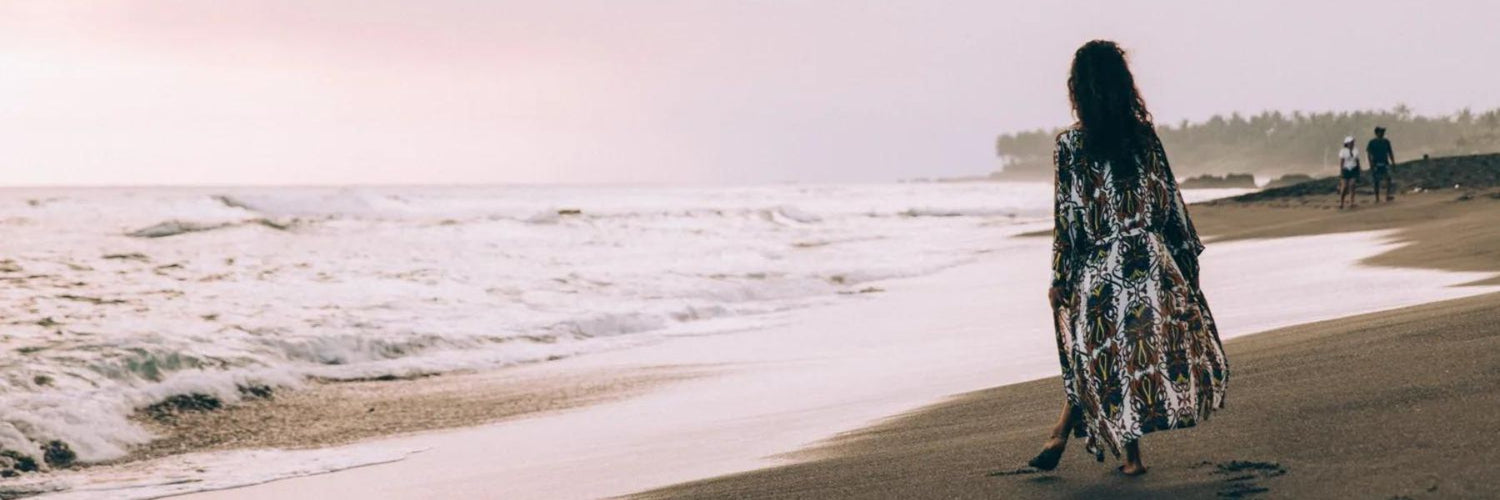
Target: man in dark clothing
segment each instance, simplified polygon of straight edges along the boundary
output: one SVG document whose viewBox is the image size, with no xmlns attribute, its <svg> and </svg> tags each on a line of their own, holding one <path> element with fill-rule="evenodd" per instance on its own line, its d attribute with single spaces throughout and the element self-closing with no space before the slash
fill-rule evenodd
<svg viewBox="0 0 1500 500">
<path fill-rule="evenodd" d="M 1367 155 L 1371 167 L 1371 171 L 1374 182 L 1374 193 L 1376 202 L 1380 202 L 1380 191 L 1383 180 L 1386 187 L 1386 201 L 1394 201 L 1393 185 L 1390 175 L 1391 165 L 1395 163 L 1393 151 L 1390 141 L 1384 137 L 1386 129 L 1378 125 L 1374 130 L 1376 137 L 1370 140 L 1367 145 Z"/>
</svg>

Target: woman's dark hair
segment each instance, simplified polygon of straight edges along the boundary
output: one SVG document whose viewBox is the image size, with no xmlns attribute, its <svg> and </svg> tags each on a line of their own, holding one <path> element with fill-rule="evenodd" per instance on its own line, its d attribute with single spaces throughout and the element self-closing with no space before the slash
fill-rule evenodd
<svg viewBox="0 0 1500 500">
<path fill-rule="evenodd" d="M 1096 161 L 1110 161 L 1115 180 L 1133 179 L 1141 173 L 1136 157 L 1155 147 L 1152 118 L 1135 84 L 1127 63 L 1125 52 L 1113 41 L 1095 40 L 1086 43 L 1076 51 L 1068 79 L 1069 97 L 1083 135 L 1083 147 L 1085 154 Z"/>
</svg>

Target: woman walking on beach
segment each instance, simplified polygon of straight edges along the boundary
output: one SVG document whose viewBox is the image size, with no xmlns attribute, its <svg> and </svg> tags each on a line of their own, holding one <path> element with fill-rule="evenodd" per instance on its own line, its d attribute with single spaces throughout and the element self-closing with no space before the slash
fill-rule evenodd
<svg viewBox="0 0 1500 500">
<path fill-rule="evenodd" d="M 1042 471 L 1055 468 L 1071 434 L 1086 438 L 1088 451 L 1101 461 L 1106 450 L 1118 457 L 1123 449 L 1126 461 L 1119 471 L 1132 476 L 1147 472 L 1138 442 L 1145 433 L 1194 426 L 1224 405 L 1227 364 L 1217 332 L 1198 280 L 1198 257 L 1203 247 L 1191 222 L 1151 118 L 1137 90 L 1123 51 L 1113 42 L 1095 40 L 1077 49 L 1068 83 L 1076 124 L 1058 136 L 1055 153 L 1056 179 L 1053 278 L 1050 291 L 1067 402 L 1044 450 L 1029 463 Z"/>
</svg>

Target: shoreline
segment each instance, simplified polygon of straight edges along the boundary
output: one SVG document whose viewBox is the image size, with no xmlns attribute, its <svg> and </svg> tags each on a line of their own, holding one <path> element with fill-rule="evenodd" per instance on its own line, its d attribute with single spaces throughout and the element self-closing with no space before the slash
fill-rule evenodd
<svg viewBox="0 0 1500 500">
<path fill-rule="evenodd" d="M 327 435 L 328 439 L 308 439 L 313 448 L 340 443 L 398 440 L 404 435 L 413 435 L 418 438 L 434 431 L 444 435 L 469 432 L 477 425 L 533 416 L 555 415 L 559 412 L 567 413 L 624 402 L 630 399 L 664 391 L 671 392 L 672 386 L 684 384 L 693 385 L 695 379 L 706 376 L 710 379 L 719 379 L 719 383 L 724 383 L 721 378 L 733 375 L 735 371 L 744 368 L 724 365 L 704 365 L 690 369 L 678 368 L 667 368 L 670 364 L 656 366 L 662 370 L 654 372 L 635 362 L 620 362 L 619 356 L 612 356 L 606 355 L 597 358 L 603 362 L 564 363 L 568 365 L 582 365 L 593 369 L 592 375 L 586 376 L 576 372 L 570 375 L 561 368 L 555 373 L 545 373 L 550 369 L 547 364 L 474 374 L 448 375 L 412 381 L 378 382 L 362 382 L 333 384 L 312 388 L 307 395 L 297 394 L 288 395 L 287 400 L 266 402 L 270 405 L 287 404 L 281 407 L 281 411 L 309 408 L 310 401 L 319 399 L 311 393 L 338 393 L 346 390 L 350 393 L 360 393 L 355 387 L 365 387 L 377 392 L 395 388 L 397 393 L 381 395 L 392 400 L 403 399 L 398 393 L 403 390 L 418 393 L 433 391 L 428 395 L 445 393 L 437 387 L 448 386 L 450 395 L 476 391 L 481 395 L 469 394 L 448 399 L 451 401 L 468 401 L 461 404 L 471 409 L 490 408 L 499 403 L 503 413 L 512 410 L 516 411 L 498 417 L 488 416 L 475 420 L 453 420 L 441 425 L 421 425 L 396 429 L 374 425 L 366 428 L 366 433 L 357 432 L 345 434 L 340 438 L 337 432 Z M 207 422 L 212 430 L 215 422 L 228 425 L 227 429 L 243 431 L 247 417 L 254 415 L 265 417 L 267 413 L 257 413 L 255 405 L 264 403 L 252 401 L 250 411 L 240 408 L 197 415 L 192 417 L 203 417 L 202 421 L 183 422 L 189 424 L 179 430 L 191 431 Z M 506 401 L 504 397 L 492 393 L 498 391 L 526 392 L 524 387 L 518 389 L 516 385 L 539 384 L 532 393 L 543 392 L 572 384 L 578 391 L 577 397 L 567 401 L 540 402 L 522 397 L 517 400 Z M 913 410 L 919 411 L 924 404 L 887 406 L 880 411 L 866 411 L 868 421 L 880 422 L 890 418 L 897 418 Z M 237 449 L 249 446 L 282 445 L 300 442 L 294 436 L 318 435 L 318 431 L 300 434 L 292 433 L 279 438 L 266 439 L 261 441 L 238 441 L 231 448 Z M 809 431 L 803 434 L 812 437 L 800 440 L 799 444 L 818 443 L 829 436 L 849 429 L 846 424 L 841 428 L 825 427 L 821 434 Z M 1193 213 L 1202 228 L 1212 228 L 1229 220 L 1211 215 L 1206 217 L 1198 215 L 1203 206 L 1195 204 Z M 804 448 L 798 451 L 772 453 L 779 461 L 791 458 L 806 459 L 814 456 L 804 454 L 810 449 Z M 1368 261 L 1412 247 L 1408 245 L 1394 248 L 1385 248 L 1371 256 L 1361 259 Z M 735 466 L 743 470 L 765 467 L 769 463 L 761 459 Z M 1235 241 L 1266 237 L 1292 236 L 1294 234 L 1269 235 L 1216 239 L 1210 241 Z M 336 414 L 322 414 L 311 420 L 337 418 Z M 356 398 L 342 402 L 346 405 L 364 404 Z M 246 495 L 234 494 L 237 490 L 229 490 L 230 496 L 258 496 L 254 492 Z M 700 475 L 701 478 L 730 472 L 734 470 L 721 470 L 716 474 Z M 404 418 L 399 416 L 388 422 L 400 423 Z M 928 398 L 929 402 L 940 398 L 942 393 Z M 990 384 L 973 386 L 971 390 L 994 385 Z M 586 389 L 590 387 L 600 388 L 602 383 L 602 392 Z M 627 380 L 610 383 L 617 376 Z M 281 481 L 265 486 L 272 486 L 290 481 Z M 1218 237 L 1218 233 L 1204 231 L 1210 235 Z M 692 480 L 692 477 L 684 477 L 677 480 Z M 547 381 L 547 377 L 562 377 Z M 883 292 L 876 300 L 885 298 Z M 573 377 L 571 382 L 564 381 L 568 377 Z M 1373 227 L 1366 229 L 1392 229 Z M 1025 385 L 1034 382 L 1021 382 Z M 526 378 L 533 375 L 538 378 Z M 698 382 L 712 383 L 706 380 Z M 290 482 L 299 481 L 293 478 Z"/>
<path fill-rule="evenodd" d="M 1492 376 L 1500 370 L 1500 333 L 1490 327 L 1500 320 L 1500 292 L 1284 328 L 1225 341 L 1233 369 L 1229 405 L 1199 427 L 1152 434 L 1143 441 L 1150 474 L 1136 479 L 1117 475 L 1112 459 L 1098 464 L 1073 442 L 1058 469 L 1041 473 L 1023 466 L 1045 439 L 1062 399 L 1057 376 L 955 395 L 942 402 L 828 440 L 802 452 L 809 460 L 640 492 L 631 498 L 718 498 L 751 496 L 785 498 L 1243 498 L 1266 493 L 1275 498 L 1427 498 L 1482 497 L 1500 490 L 1500 435 L 1493 432 L 1488 410 L 1500 407 L 1500 387 Z"/>
<path fill-rule="evenodd" d="M 1079 498 L 1248 497 L 1265 493 L 1292 498 L 1341 496 L 1407 498 L 1484 496 L 1500 490 L 1497 441 L 1485 414 L 1500 406 L 1500 388 L 1490 380 L 1500 369 L 1500 292 L 1490 293 L 1295 325 L 1225 340 L 1233 372 L 1228 406 L 1201 427 L 1151 435 L 1144 444 L 1153 473 L 1142 478 L 1122 478 L 1078 451 L 1068 451 L 1059 470 L 1043 473 L 1024 467 L 1053 424 L 1061 394 L 1058 376 L 965 393 L 814 444 L 797 453 L 804 461 L 637 492 L 631 498 L 715 498 L 753 495 L 792 498 L 936 497 Z M 1368 266 L 1492 273 L 1489 277 L 1457 285 L 1468 287 L 1500 285 L 1500 232 L 1491 222 L 1500 210 L 1500 189 L 1405 194 L 1393 204 L 1369 205 L 1347 212 L 1335 210 L 1337 198 L 1328 194 L 1257 202 L 1215 201 L 1192 205 L 1192 216 L 1209 243 L 1387 229 L 1397 246 L 1359 260 Z"/>
<path fill-rule="evenodd" d="M 444 374 L 416 379 L 316 382 L 294 391 L 282 391 L 262 399 L 249 400 L 215 411 L 172 411 L 152 415 L 144 409 L 132 418 L 159 437 L 117 463 L 139 462 L 178 454 L 261 448 L 296 450 L 340 446 L 368 440 L 492 424 L 519 418 L 535 417 L 579 407 L 630 398 L 665 385 L 705 376 L 716 371 L 714 367 L 666 366 L 564 373 L 543 363 L 490 371 Z"/>
<path fill-rule="evenodd" d="M 1394 240 L 1402 246 L 1365 259 L 1362 263 L 1378 267 L 1431 269 L 1465 272 L 1500 272 L 1500 231 L 1493 222 L 1500 213 L 1500 187 L 1426 191 L 1400 194 L 1393 203 L 1370 204 L 1371 198 L 1361 195 L 1357 209 L 1337 210 L 1337 195 L 1315 195 L 1247 202 L 1219 200 L 1191 205 L 1191 214 L 1208 243 L 1375 230 L 1394 230 Z M 1477 281 L 1472 285 L 1500 285 L 1500 276 Z"/>
<path fill-rule="evenodd" d="M 555 415 L 587 406 L 621 401 L 676 384 L 719 374 L 724 367 L 700 365 L 609 367 L 569 371 L 543 363 L 494 370 L 451 373 L 421 377 L 346 381 L 311 381 L 293 391 L 278 391 L 222 406 L 191 408 L 142 408 L 130 419 L 159 437 L 117 460 L 64 466 L 45 474 L 24 475 L 0 481 L 0 498 L 33 497 L 79 499 L 102 498 L 157 498 L 252 486 L 283 479 L 398 463 L 428 450 L 418 447 L 371 447 L 369 443 Z M 234 471 L 259 461 L 283 462 L 247 476 Z M 217 477 L 195 477 L 182 471 L 201 473 L 215 469 L 228 470 Z"/>
<path fill-rule="evenodd" d="M 1004 384 L 1046 378 L 1055 368 L 1055 348 L 1045 316 L 1024 313 L 1046 305 L 1040 294 L 1021 293 L 1007 309 L 997 309 L 1015 284 L 1043 280 L 1047 267 L 1009 264 L 991 259 L 934 276 L 905 281 L 865 300 L 806 313 L 796 326 L 749 335 L 694 338 L 666 343 L 667 349 L 579 358 L 578 363 L 594 361 L 613 366 L 678 359 L 677 355 L 716 356 L 727 350 L 736 359 L 723 374 L 668 386 L 632 399 L 585 407 L 548 417 L 381 441 L 388 445 L 435 450 L 396 464 L 282 480 L 252 487 L 202 493 L 190 498 L 210 499 L 349 494 L 378 498 L 483 496 L 487 488 L 503 487 L 516 496 L 568 498 L 615 496 L 681 483 L 806 461 L 806 449 L 830 438 L 916 411 L 952 395 Z M 1211 258 L 1285 266 L 1292 275 L 1309 271 L 1301 245 L 1351 245 L 1359 250 L 1318 264 L 1364 288 L 1397 287 L 1419 294 L 1388 298 L 1352 296 L 1344 311 L 1331 314 L 1324 308 L 1297 308 L 1303 300 L 1292 294 L 1269 298 L 1272 307 L 1286 308 L 1285 316 L 1270 318 L 1252 312 L 1284 281 L 1280 275 L 1264 275 L 1247 281 L 1209 275 L 1222 295 L 1218 303 L 1234 303 L 1244 309 L 1219 320 L 1239 334 L 1421 302 L 1425 292 L 1434 300 L 1477 294 L 1479 290 L 1441 287 L 1474 280 L 1471 275 L 1357 267 L 1354 261 L 1392 249 L 1377 235 L 1365 233 L 1240 242 L 1217 246 Z M 810 332 L 866 342 L 899 334 L 910 340 L 852 351 L 835 340 L 807 345 Z M 1024 352 L 1023 373 L 997 377 L 996 352 Z M 1009 244 L 1034 246 L 1038 264 L 1044 264 L 1046 241 L 1014 238 Z M 498 447 L 526 453 L 526 460 L 492 456 Z M 994 324 L 1006 324 L 1013 337 L 995 335 Z M 914 356 L 921 349 L 946 343 L 940 350 Z M 792 356 L 779 361 L 768 360 L 770 351 Z M 794 353 L 765 349 L 795 345 Z"/>
</svg>

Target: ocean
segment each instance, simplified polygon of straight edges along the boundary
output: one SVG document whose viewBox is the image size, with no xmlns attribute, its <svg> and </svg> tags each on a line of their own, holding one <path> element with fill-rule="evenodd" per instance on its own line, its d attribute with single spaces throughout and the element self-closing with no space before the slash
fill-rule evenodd
<svg viewBox="0 0 1500 500">
<path fill-rule="evenodd" d="M 923 275 L 967 262 L 991 249 L 1009 225 L 1048 218 L 1051 195 L 1047 184 L 968 183 L 727 187 L 540 186 L 463 187 L 7 189 L 0 192 L 0 228 L 6 236 L 0 251 L 0 312 L 7 323 L 0 350 L 0 449 L 29 451 L 59 440 L 86 462 L 116 459 L 152 437 L 128 418 L 134 411 L 179 395 L 205 395 L 224 405 L 269 390 L 293 389 L 310 378 L 337 380 L 406 377 L 534 363 L 658 342 L 678 335 L 753 330 L 766 313 L 831 304 L 869 291 L 871 281 Z"/>
<path fill-rule="evenodd" d="M 121 188 L 0 190 L 0 281 L 6 330 L 0 337 L 0 461 L 65 445 L 83 462 L 112 461 L 154 438 L 130 416 L 166 400 L 218 406 L 323 381 L 399 378 L 520 366 L 569 374 L 658 366 L 714 367 L 717 374 L 613 402 L 487 426 L 306 450 L 228 450 L 6 479 L 0 493 L 54 492 L 58 498 L 142 498 L 234 487 L 339 470 L 316 484 L 341 491 L 371 485 L 359 466 L 399 460 L 405 474 L 498 480 L 514 491 L 547 496 L 606 496 L 748 469 L 826 437 L 959 393 L 1055 374 L 1055 353 L 1044 297 L 1048 241 L 1012 235 L 1049 228 L 1051 193 L 1049 184 L 967 183 L 726 187 L 571 186 L 292 188 Z M 1359 262 L 1401 244 L 1383 232 L 1209 243 L 1203 283 L 1224 339 L 1285 326 L 1484 292 L 1488 287 L 1454 287 L 1484 277 L 1475 273 L 1368 267 Z M 1189 201 L 1236 194 L 1234 190 L 1189 190 Z M 1339 301 L 1319 300 L 1336 288 Z"/>
</svg>

